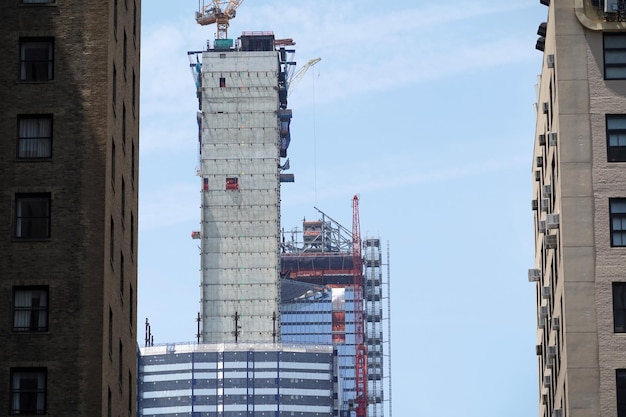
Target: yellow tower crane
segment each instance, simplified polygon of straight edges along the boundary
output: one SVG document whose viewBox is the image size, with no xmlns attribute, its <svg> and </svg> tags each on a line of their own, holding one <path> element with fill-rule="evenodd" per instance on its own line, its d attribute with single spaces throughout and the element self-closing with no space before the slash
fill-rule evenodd
<svg viewBox="0 0 626 417">
<path fill-rule="evenodd" d="M 289 80 L 287 84 L 287 90 L 289 94 L 296 86 L 303 77 L 309 68 L 321 61 L 321 58 L 316 58 L 310 60 L 297 71 Z"/>
<path fill-rule="evenodd" d="M 244 0 L 217 1 L 219 0 L 206 1 L 202 0 L 202 5 L 199 0 L 199 9 L 196 13 L 196 19 L 197 23 L 204 26 L 204 25 L 217 24 L 217 39 L 228 39 L 227 31 L 229 26 L 229 21 L 236 17 L 236 9 Z"/>
</svg>

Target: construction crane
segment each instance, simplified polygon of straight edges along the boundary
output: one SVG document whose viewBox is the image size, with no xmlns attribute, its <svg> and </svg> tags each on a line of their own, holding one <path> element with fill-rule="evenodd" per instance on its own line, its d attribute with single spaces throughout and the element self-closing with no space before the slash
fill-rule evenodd
<svg viewBox="0 0 626 417">
<path fill-rule="evenodd" d="M 217 35 L 216 39 L 228 39 L 227 31 L 229 26 L 229 21 L 236 17 L 236 9 L 244 0 L 240 0 L 220 1 L 216 0 L 208 1 L 206 5 L 204 0 L 202 0 L 202 5 L 199 0 L 199 9 L 196 13 L 196 20 L 198 24 L 203 25 L 217 24 Z"/>
<path fill-rule="evenodd" d="M 287 90 L 289 94 L 292 90 L 296 87 L 307 71 L 311 67 L 318 63 L 322 59 L 318 57 L 310 60 L 297 71 L 289 80 L 287 84 Z"/>
<path fill-rule="evenodd" d="M 367 360 L 367 350 L 364 339 L 363 300 L 363 279 L 360 228 L 359 201 L 358 195 L 353 196 L 353 214 L 352 233 L 353 245 L 352 249 L 353 267 L 354 303 L 355 339 L 355 389 L 356 417 L 366 417 L 368 402 L 368 397 L 367 390 L 368 384 L 367 371 L 368 367 Z"/>
</svg>

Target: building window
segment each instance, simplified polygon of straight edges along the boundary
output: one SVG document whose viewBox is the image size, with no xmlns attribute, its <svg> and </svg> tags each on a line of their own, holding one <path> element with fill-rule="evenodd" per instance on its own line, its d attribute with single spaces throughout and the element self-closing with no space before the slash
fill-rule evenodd
<svg viewBox="0 0 626 417">
<path fill-rule="evenodd" d="M 125 277 L 124 273 L 125 265 L 124 256 L 122 252 L 120 252 L 120 260 L 119 285 L 120 294 L 123 295 L 124 293 Z"/>
<path fill-rule="evenodd" d="M 134 253 L 135 237 L 134 215 L 132 211 L 131 210 L 130 217 L 130 249 L 132 255 Z"/>
<path fill-rule="evenodd" d="M 617 404 L 617 417 L 626 417 L 626 369 L 616 369 L 616 382 Z"/>
<path fill-rule="evenodd" d="M 109 328 L 108 337 L 108 346 L 109 356 L 112 361 L 113 355 L 113 313 L 111 307 L 109 309 L 109 315 L 108 330 Z"/>
<path fill-rule="evenodd" d="M 114 259 L 115 239 L 115 227 L 113 217 L 111 217 L 110 220 L 110 249 L 109 247 L 110 253 L 110 262 L 113 267 Z"/>
<path fill-rule="evenodd" d="M 626 79 L 626 34 L 622 33 L 604 33 L 604 71 L 605 79 Z"/>
<path fill-rule="evenodd" d="M 20 70 L 19 79 L 22 81 L 48 81 L 53 80 L 54 72 L 54 40 L 49 38 L 27 38 L 20 40 Z"/>
<path fill-rule="evenodd" d="M 20 332 L 44 332 L 48 330 L 48 287 L 15 287 L 13 293 L 13 330 Z"/>
<path fill-rule="evenodd" d="M 127 65 L 127 61 L 128 61 L 127 57 L 128 53 L 127 42 L 127 37 L 126 30 L 124 30 L 123 39 L 123 63 L 124 75 L 126 75 Z"/>
<path fill-rule="evenodd" d="M 13 330 L 17 332 L 44 332 L 48 330 L 48 287 L 16 287 L 13 291 Z"/>
<path fill-rule="evenodd" d="M 51 158 L 52 130 L 52 115 L 29 115 L 27 116 L 18 116 L 18 148 L 17 155 L 19 159 Z"/>
<path fill-rule="evenodd" d="M 626 332 L 626 282 L 615 282 L 612 284 L 613 300 L 614 331 L 614 332 L 618 333 L 622 333 Z"/>
<path fill-rule="evenodd" d="M 15 368 L 10 370 L 11 392 L 11 415 L 29 414 L 34 415 L 41 415 L 46 414 L 46 368 Z"/>
<path fill-rule="evenodd" d="M 626 161 L 626 115 L 606 115 L 606 122 L 607 148 L 609 162 L 622 162 Z"/>
<path fill-rule="evenodd" d="M 609 199 L 610 210 L 611 232 L 611 246 L 616 247 L 621 247 L 626 246 L 626 199 L 624 198 Z"/>
<path fill-rule="evenodd" d="M 112 417 L 112 393 L 110 387 L 108 389 L 107 409 L 107 417 Z"/>
<path fill-rule="evenodd" d="M 123 383 L 123 345 L 121 340 L 119 341 L 118 354 L 118 361 L 119 359 L 118 366 L 118 378 L 120 386 L 121 387 Z"/>
<path fill-rule="evenodd" d="M 125 215 L 126 197 L 125 182 L 124 177 L 122 177 L 121 186 L 121 215 L 122 223 L 123 223 L 125 219 Z"/>
<path fill-rule="evenodd" d="M 135 148 L 134 139 L 131 146 L 131 183 L 134 189 L 135 179 L 135 172 L 136 168 L 135 155 Z"/>
<path fill-rule="evenodd" d="M 219 80 L 219 84 L 220 88 L 222 88 L 226 87 L 226 81 L 225 77 L 220 77 Z"/>
<path fill-rule="evenodd" d="M 132 82 L 131 93 L 132 107 L 133 115 L 135 115 L 136 101 L 136 76 L 134 68 L 132 71 Z"/>
<path fill-rule="evenodd" d="M 117 93 L 117 72 L 115 63 L 113 64 L 112 81 L 112 105 L 115 112 Z"/>
<path fill-rule="evenodd" d="M 227 178 L 226 179 L 226 190 L 237 190 L 239 189 L 238 178 L 236 177 L 229 177 Z"/>
<path fill-rule="evenodd" d="M 45 193 L 39 194 L 17 194 L 15 199 L 16 203 L 15 237 L 21 239 L 41 239 L 50 237 L 50 194 Z"/>
<path fill-rule="evenodd" d="M 128 374 L 128 393 L 127 391 L 128 399 L 128 409 L 129 413 L 132 413 L 133 397 L 133 380 L 131 371 L 129 369 Z"/>
<path fill-rule="evenodd" d="M 118 1 L 116 0 L 114 0 L 113 5 L 114 9 L 113 14 L 113 20 L 114 34 L 118 33 L 117 32 L 118 20 Z"/>
<path fill-rule="evenodd" d="M 21 0 L 20 3 L 23 4 L 50 4 L 55 3 L 56 0 Z"/>
<path fill-rule="evenodd" d="M 115 141 L 112 137 L 111 154 L 111 183 L 113 187 L 114 188 L 115 188 L 115 184 L 116 166 L 116 148 Z"/>
<path fill-rule="evenodd" d="M 123 103 L 122 114 L 122 145 L 123 145 L 122 149 L 125 155 L 126 149 L 126 129 L 127 125 L 126 110 L 125 103 Z"/>
<path fill-rule="evenodd" d="M 136 40 L 137 30 L 137 18 L 138 12 L 137 14 L 137 9 L 136 0 L 133 5 L 133 39 Z"/>
</svg>

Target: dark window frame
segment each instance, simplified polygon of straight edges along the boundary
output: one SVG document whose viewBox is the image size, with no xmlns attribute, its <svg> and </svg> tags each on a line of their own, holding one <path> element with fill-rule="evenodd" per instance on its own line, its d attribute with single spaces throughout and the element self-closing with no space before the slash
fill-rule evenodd
<svg viewBox="0 0 626 417">
<path fill-rule="evenodd" d="M 19 65 L 18 80 L 25 82 L 48 82 L 54 80 L 55 40 L 51 37 L 25 37 L 19 39 Z M 36 49 L 42 50 L 47 49 L 47 58 L 34 59 L 33 57 L 27 57 L 29 53 L 33 54 Z M 47 48 L 42 47 L 46 44 Z"/>
<path fill-rule="evenodd" d="M 612 291 L 613 315 L 614 333 L 626 333 L 626 282 L 612 282 Z"/>
<path fill-rule="evenodd" d="M 49 315 L 49 288 L 46 286 L 17 286 L 13 288 L 13 314 L 12 331 L 23 333 L 30 332 L 35 333 L 48 331 Z M 27 305 L 21 305 L 26 300 L 27 292 L 31 292 Z M 39 291 L 39 298 L 33 297 Z M 22 325 L 27 321 L 28 325 Z M 24 301 L 19 299 L 24 297 Z"/>
<path fill-rule="evenodd" d="M 626 369 L 616 369 L 616 387 L 617 417 L 626 417 Z"/>
<path fill-rule="evenodd" d="M 612 115 L 606 114 L 606 132 L 607 154 L 607 162 L 626 162 L 626 114 Z"/>
<path fill-rule="evenodd" d="M 10 415 L 43 415 L 47 414 L 47 369 L 42 367 L 37 367 L 33 368 L 10 368 L 10 389 L 11 393 L 10 410 Z M 32 386 L 33 382 L 33 378 L 36 378 L 35 382 L 36 386 Z M 26 382 L 28 386 L 22 387 Z"/>
<path fill-rule="evenodd" d="M 35 159 L 50 159 L 52 156 L 53 130 L 53 114 L 22 114 L 17 116 L 17 147 L 16 152 L 17 158 L 22 160 Z M 38 127 L 38 135 L 34 132 L 30 135 L 26 131 L 28 127 L 25 123 L 33 120 L 39 120 L 42 122 L 48 122 L 48 126 L 49 134 L 46 136 L 41 133 L 41 126 Z M 47 150 L 44 145 L 42 150 L 38 149 L 47 142 Z"/>
<path fill-rule="evenodd" d="M 14 236 L 15 239 L 24 240 L 48 240 L 51 236 L 51 193 L 18 193 L 15 195 Z M 28 200 L 32 200 L 35 204 L 38 200 L 40 204 L 41 213 L 22 213 L 26 210 L 32 211 L 33 207 L 27 207 Z M 31 230 L 34 225 L 43 232 L 38 233 Z M 38 226 L 36 222 L 43 222 Z"/>
<path fill-rule="evenodd" d="M 626 79 L 626 33 L 615 32 L 617 33 L 604 33 L 603 41 L 604 80 L 619 80 Z"/>
<path fill-rule="evenodd" d="M 611 198 L 609 201 L 610 229 L 610 239 L 611 247 L 626 247 L 626 198 Z M 618 211 L 617 205 L 621 206 Z"/>
</svg>

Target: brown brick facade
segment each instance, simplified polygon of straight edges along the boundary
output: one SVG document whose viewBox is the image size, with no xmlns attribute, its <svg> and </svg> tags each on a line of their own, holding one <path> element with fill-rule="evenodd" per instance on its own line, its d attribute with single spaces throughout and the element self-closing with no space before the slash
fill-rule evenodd
<svg viewBox="0 0 626 417">
<path fill-rule="evenodd" d="M 137 261 L 139 113 L 140 0 L 59 0 L 46 4 L 24 4 L 19 0 L 0 1 L 0 55 L 0 206 L 0 351 L 0 415 L 10 414 L 15 407 L 41 407 L 43 397 L 46 416 L 135 416 Z M 32 330 L 33 314 L 15 312 L 25 307 L 21 296 L 33 288 L 47 289 L 46 311 L 47 319 L 45 329 Z M 38 387 L 37 400 L 29 403 L 18 381 L 20 372 L 45 370 L 45 385 Z M 49 197 L 49 209 L 22 204 L 20 198 Z M 43 117 L 52 120 L 49 130 L 34 127 L 23 119 Z M 49 237 L 27 237 L 34 226 L 49 229 Z M 24 329 L 15 330 L 21 314 L 30 314 Z M 52 80 L 29 80 L 33 73 Z M 52 55 L 46 55 L 45 45 L 51 45 Z M 45 143 L 51 143 L 51 152 L 43 151 Z M 16 396 L 22 395 L 24 404 L 15 403 Z M 33 46 L 37 51 L 24 52 Z"/>
</svg>

